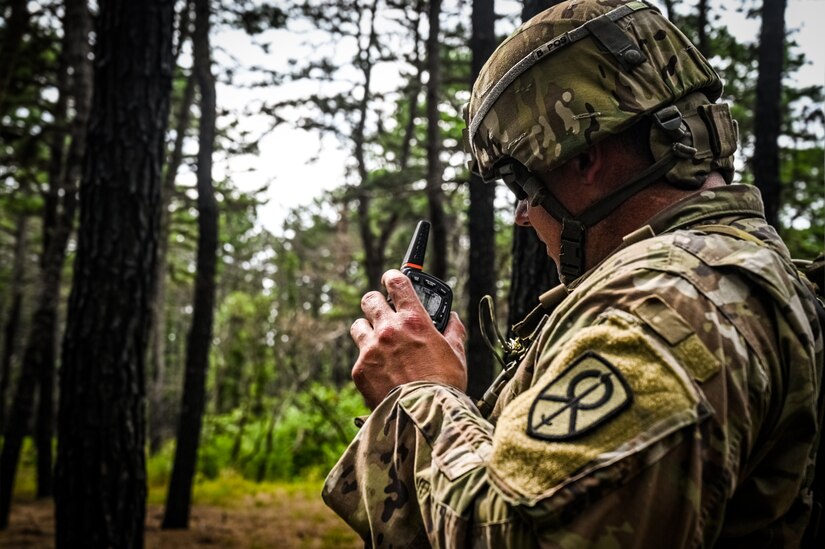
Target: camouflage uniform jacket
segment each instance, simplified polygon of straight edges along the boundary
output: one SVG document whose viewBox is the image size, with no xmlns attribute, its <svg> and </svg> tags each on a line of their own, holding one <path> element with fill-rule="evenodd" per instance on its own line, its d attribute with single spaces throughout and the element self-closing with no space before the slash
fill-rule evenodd
<svg viewBox="0 0 825 549">
<path fill-rule="evenodd" d="M 545 323 L 515 375 L 500 396 L 490 421 L 481 417 L 471 399 L 456 389 L 422 381 L 399 386 L 376 408 L 327 479 L 322 496 L 371 546 L 588 547 L 797 546 L 809 519 L 813 456 L 820 419 L 816 407 L 822 360 L 822 339 L 808 291 L 790 266 L 786 248 L 764 219 L 757 189 L 736 185 L 693 194 L 649 222 L 656 235 L 622 247 L 579 281 Z M 749 238 L 707 230 L 709 224 L 724 224 L 749 233 Z"/>
</svg>

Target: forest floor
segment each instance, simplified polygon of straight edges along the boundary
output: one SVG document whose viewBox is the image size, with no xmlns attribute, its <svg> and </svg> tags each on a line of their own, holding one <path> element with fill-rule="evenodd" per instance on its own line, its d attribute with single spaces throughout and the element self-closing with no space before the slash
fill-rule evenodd
<svg viewBox="0 0 825 549">
<path fill-rule="evenodd" d="M 219 498 L 199 496 L 197 487 L 188 530 L 160 530 L 163 507 L 150 492 L 144 546 L 150 549 L 172 547 L 181 549 L 206 547 L 221 548 L 338 548 L 363 547 L 362 543 L 346 524 L 324 505 L 320 497 L 320 482 L 309 482 L 294 484 L 267 484 L 265 488 L 245 495 L 227 494 Z M 54 548 L 54 506 L 51 500 L 39 500 L 19 495 L 13 504 L 9 528 L 0 533 L 0 548 Z"/>
</svg>

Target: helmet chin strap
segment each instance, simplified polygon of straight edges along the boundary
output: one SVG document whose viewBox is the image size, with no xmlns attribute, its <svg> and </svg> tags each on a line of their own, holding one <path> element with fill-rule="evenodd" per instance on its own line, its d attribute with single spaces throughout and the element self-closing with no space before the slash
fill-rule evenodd
<svg viewBox="0 0 825 549">
<path fill-rule="evenodd" d="M 545 186 L 538 178 L 519 162 L 512 161 L 499 167 L 499 173 L 509 188 L 523 190 L 517 196 L 528 199 L 531 206 L 541 206 L 562 225 L 561 238 L 560 270 L 559 274 L 562 282 L 567 284 L 584 274 L 586 265 L 585 252 L 585 238 L 586 230 L 604 219 L 629 198 L 663 177 L 682 159 L 692 158 L 697 150 L 678 141 L 685 135 L 682 119 L 676 110 L 677 116 L 663 124 L 657 119 L 658 123 L 667 131 L 672 134 L 674 141 L 670 151 L 625 184 L 600 200 L 588 208 L 578 216 L 572 214 Z"/>
<path fill-rule="evenodd" d="M 586 263 L 584 250 L 586 230 L 601 221 L 632 196 L 664 176 L 679 161 L 679 155 L 674 151 L 651 165 L 626 184 L 597 202 L 576 217 L 553 196 L 541 182 L 521 164 L 515 162 L 501 167 L 499 172 L 505 180 L 512 178 L 517 181 L 526 194 L 531 206 L 541 206 L 562 225 L 561 240 L 560 269 L 559 275 L 562 282 L 568 284 L 584 273 Z M 511 182 L 506 183 L 511 186 Z"/>
</svg>

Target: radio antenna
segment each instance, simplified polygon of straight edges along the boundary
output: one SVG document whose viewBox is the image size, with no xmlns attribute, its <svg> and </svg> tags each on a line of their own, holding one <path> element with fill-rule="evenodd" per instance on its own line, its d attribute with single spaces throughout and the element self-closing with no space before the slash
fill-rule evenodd
<svg viewBox="0 0 825 549">
<path fill-rule="evenodd" d="M 423 271 L 423 267 L 426 250 L 430 228 L 430 222 L 426 220 L 420 220 L 417 225 L 402 263 L 401 269 L 410 269 L 418 271 Z"/>
</svg>

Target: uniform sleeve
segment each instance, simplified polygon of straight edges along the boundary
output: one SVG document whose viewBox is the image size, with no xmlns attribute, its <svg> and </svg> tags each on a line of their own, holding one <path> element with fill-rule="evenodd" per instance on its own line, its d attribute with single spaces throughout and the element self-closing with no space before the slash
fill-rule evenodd
<svg viewBox="0 0 825 549">
<path fill-rule="evenodd" d="M 665 540 L 668 547 L 690 546 L 702 535 L 702 507 L 717 484 L 720 501 L 727 488 L 722 465 L 714 463 L 715 454 L 707 445 L 709 405 L 669 345 L 653 333 L 634 315 L 617 311 L 540 355 L 537 371 L 543 372 L 533 385 L 507 404 L 495 426 L 482 419 L 466 395 L 447 387 L 425 383 L 407 384 L 394 391 L 374 412 L 331 473 L 323 491 L 324 500 L 372 546 L 519 547 L 658 546 Z M 707 376 L 714 376 L 721 366 L 694 338 L 688 346 Z"/>
<path fill-rule="evenodd" d="M 479 416 L 478 410 L 466 395 L 452 388 L 428 383 L 411 383 L 396 389 L 372 413 L 338 463 L 329 474 L 323 492 L 324 501 L 335 511 L 370 545 L 376 547 L 452 547 L 473 536 L 468 532 L 474 516 L 474 505 L 484 499 L 489 487 L 486 470 L 492 447 L 493 426 Z M 503 522 L 511 522 L 511 508 L 496 503 L 503 514 L 497 517 Z"/>
</svg>

